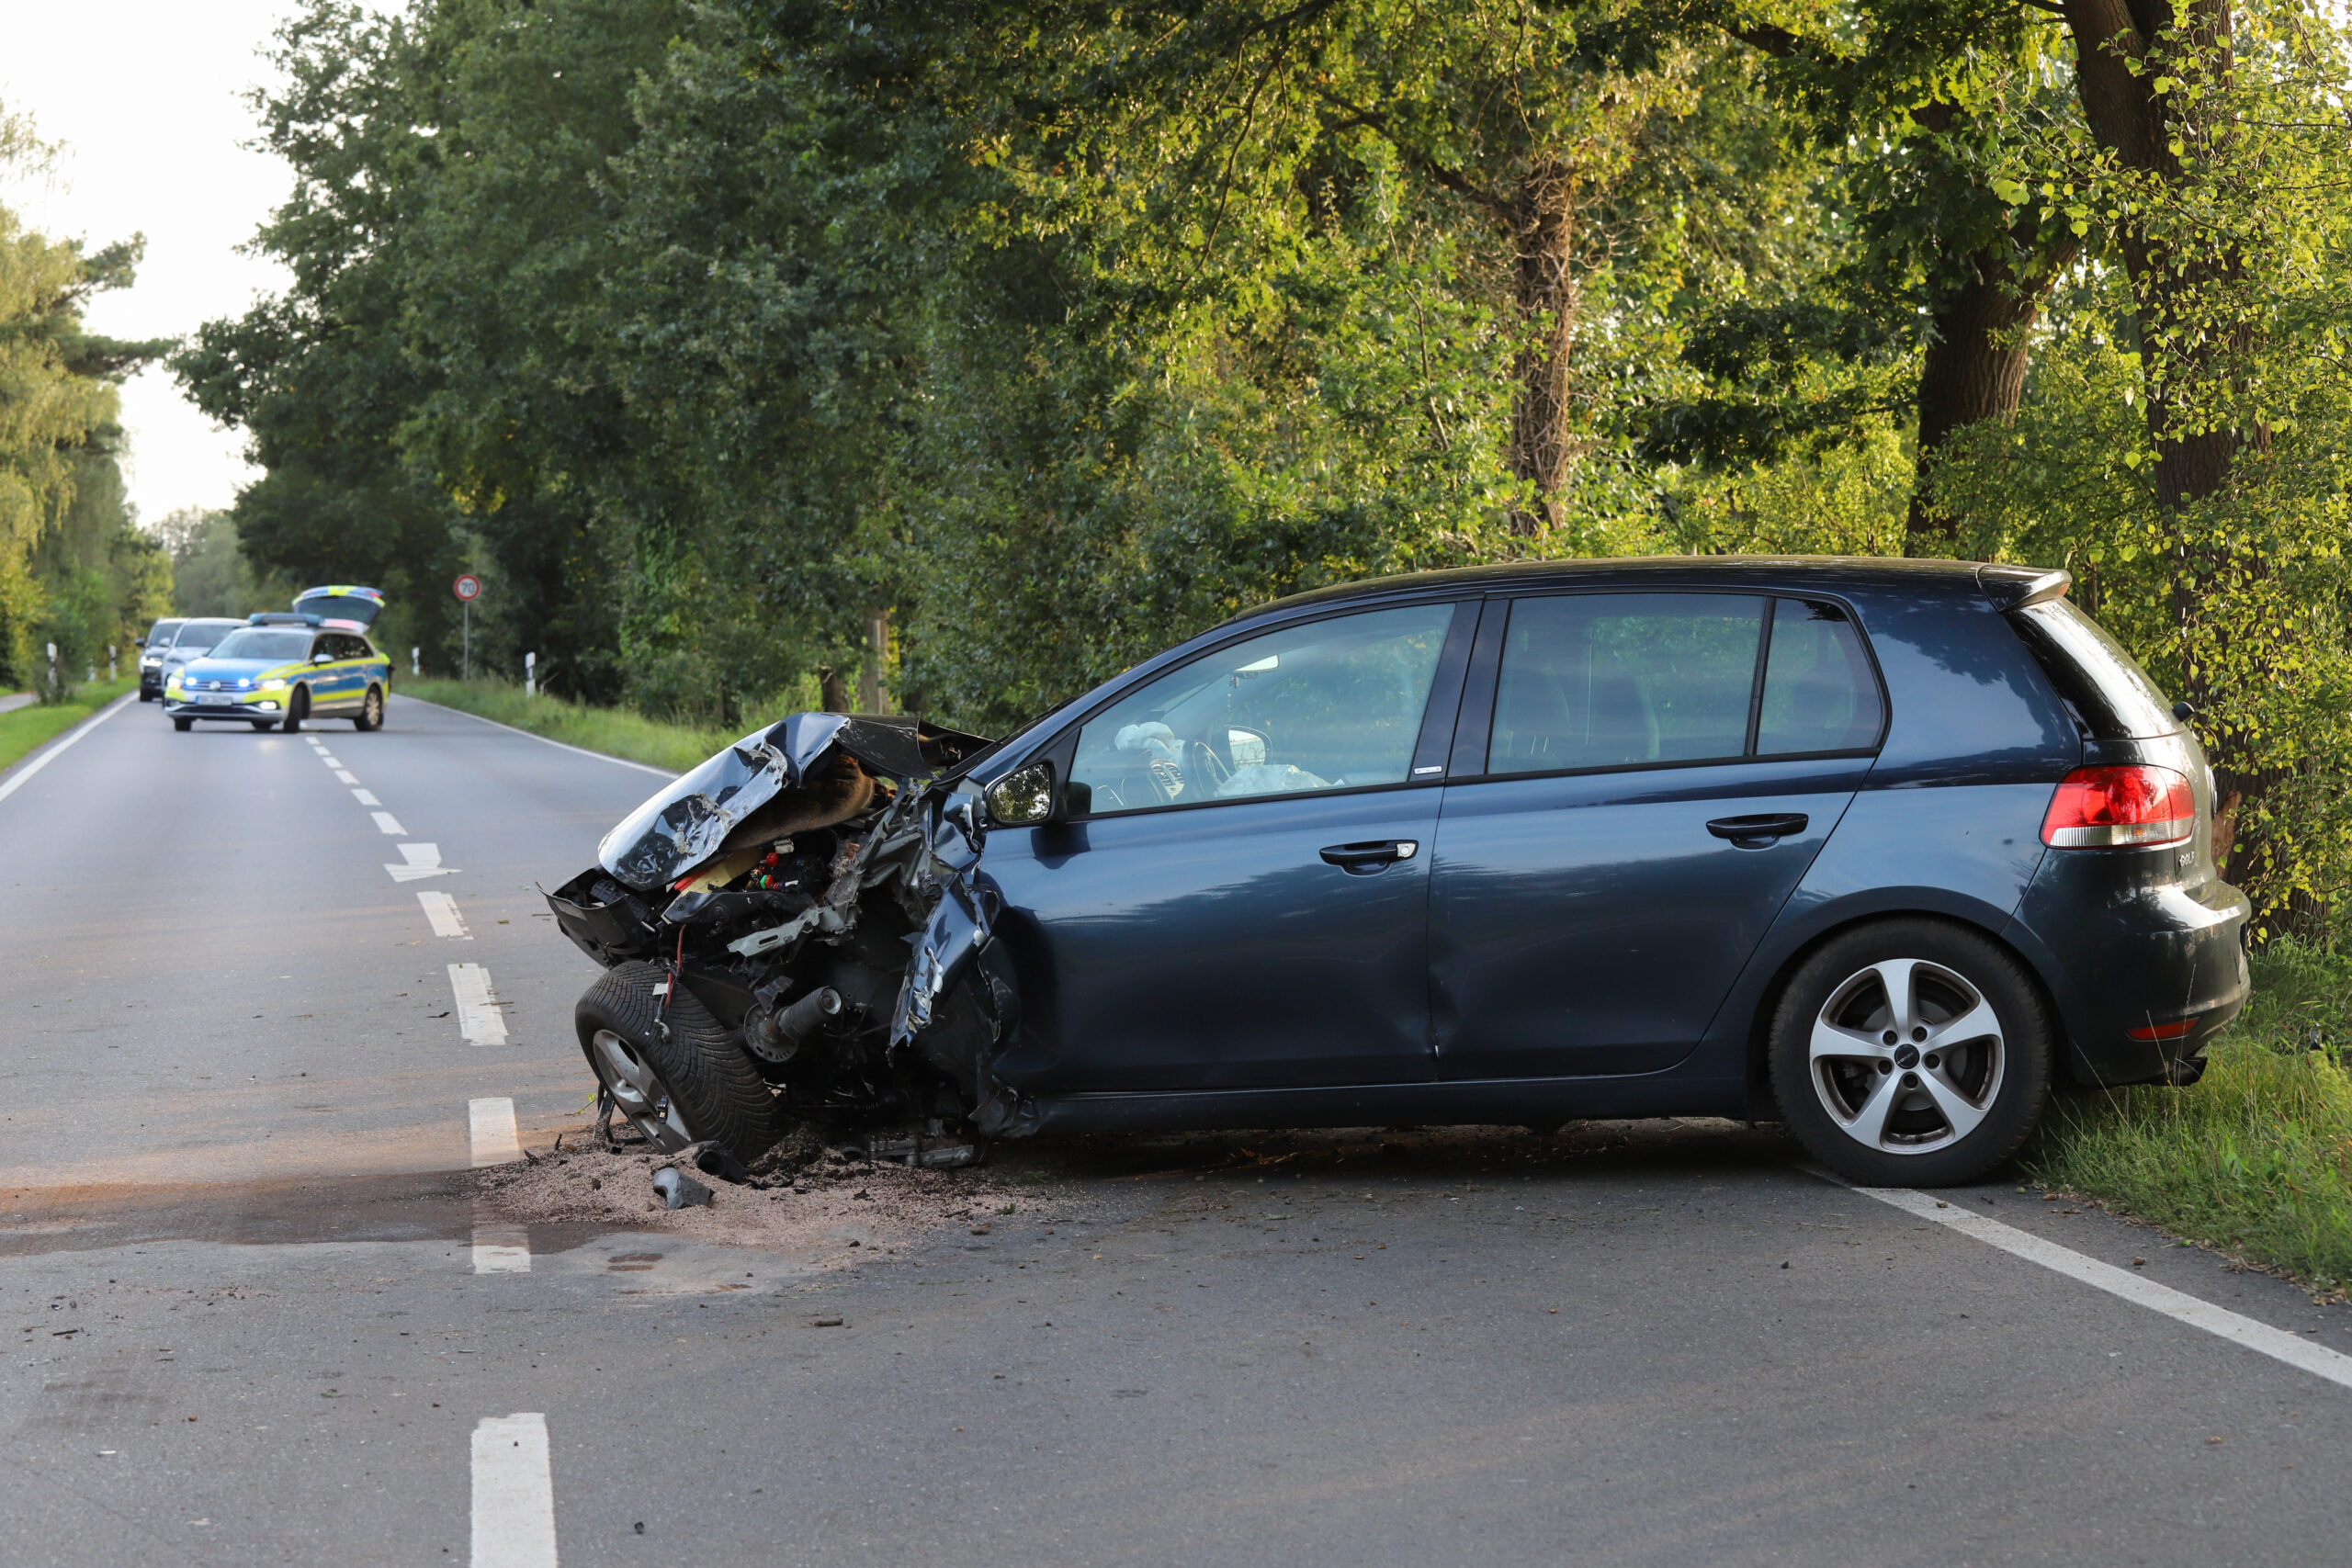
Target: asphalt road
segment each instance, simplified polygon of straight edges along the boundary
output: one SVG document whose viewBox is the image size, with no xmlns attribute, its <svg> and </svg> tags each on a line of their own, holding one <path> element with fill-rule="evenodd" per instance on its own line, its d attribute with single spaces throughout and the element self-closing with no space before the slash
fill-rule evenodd
<svg viewBox="0 0 2352 1568">
<path fill-rule="evenodd" d="M 0 1291 L 8 1359 L 0 1385 L 0 1563 L 57 1564 L 844 1562 L 1012 1560 L 1044 1563 L 2281 1563 L 2343 1560 L 2352 1388 L 1798 1169 L 1777 1136 L 1717 1123 L 1453 1134 L 1095 1140 L 1011 1153 L 1000 1170 L 1041 1195 L 977 1235 L 959 1224 L 853 1269 L 795 1256 L 554 1226 L 528 1235 L 529 1272 L 479 1272 L 466 1169 L 473 1101 L 511 1100 L 524 1145 L 575 1124 L 591 1087 L 570 1034 L 570 1004 L 594 971 L 550 929 L 530 885 L 568 877 L 654 778 L 444 711 L 397 700 L 383 734 L 323 723 L 313 739 L 222 728 L 175 736 L 153 706 L 117 709 L 0 801 Z M 2352 1314 L 2105 1215 L 2001 1183 L 1935 1199 L 2348 1355 Z M 447 966 L 481 965 L 507 1042 L 469 1043 Z M 433 844 L 447 874 L 397 882 L 402 844 Z M 417 894 L 448 893 L 468 937 L 436 936 Z"/>
</svg>

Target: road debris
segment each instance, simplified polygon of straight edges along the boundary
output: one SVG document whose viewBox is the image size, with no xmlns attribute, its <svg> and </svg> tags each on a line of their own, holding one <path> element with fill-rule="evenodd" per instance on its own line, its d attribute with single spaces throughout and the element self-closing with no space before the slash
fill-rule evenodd
<svg viewBox="0 0 2352 1568">
<path fill-rule="evenodd" d="M 581 1225 L 673 1234 L 694 1240 L 786 1252 L 831 1268 L 871 1258 L 888 1258 L 930 1237 L 956 1234 L 1017 1201 L 1023 1212 L 1039 1212 L 1051 1189 L 1018 1187 L 984 1172 L 873 1163 L 844 1152 L 834 1158 L 814 1136 L 791 1139 L 729 1180 L 726 1160 L 661 1151 L 638 1141 L 609 1149 L 584 1136 L 585 1128 L 567 1131 L 561 1152 L 541 1147 L 537 1164 L 512 1163 L 469 1173 L 466 1179 L 485 1213 L 505 1223 L 532 1226 Z M 653 1183 L 662 1172 L 716 1195 L 718 1202 L 671 1208 L 667 1195 L 654 1196 Z M 806 1163 L 786 1157 L 796 1148 Z"/>
<path fill-rule="evenodd" d="M 665 1167 L 653 1172 L 651 1183 L 654 1190 L 662 1200 L 664 1208 L 673 1211 L 698 1205 L 707 1206 L 712 1202 L 713 1193 L 709 1187 L 673 1167 Z"/>
</svg>

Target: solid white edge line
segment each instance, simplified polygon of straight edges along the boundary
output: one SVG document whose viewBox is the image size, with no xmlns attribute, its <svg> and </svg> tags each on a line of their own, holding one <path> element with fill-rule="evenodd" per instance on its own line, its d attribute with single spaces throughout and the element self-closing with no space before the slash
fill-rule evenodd
<svg viewBox="0 0 2352 1568">
<path fill-rule="evenodd" d="M 0 779 L 0 801 L 6 798 L 91 730 L 126 705 L 136 701 L 136 692 L 125 694 L 52 740 L 30 758 L 18 760 L 5 779 Z"/>
<path fill-rule="evenodd" d="M 2352 1358 L 2156 1281 L 2133 1271 L 2101 1262 L 2037 1235 L 1916 1190 L 1868 1188 L 1848 1182 L 1824 1169 L 1808 1165 L 1801 1168 L 1820 1179 L 1949 1228 L 2191 1327 L 2198 1328 L 2352 1390 Z"/>
<path fill-rule="evenodd" d="M 472 1168 L 479 1168 L 513 1162 L 522 1158 L 514 1102 L 511 1097 L 485 1097 L 469 1100 L 468 1107 L 469 1157 Z"/>
<path fill-rule="evenodd" d="M 682 775 L 673 772 L 569 744 L 543 736 L 426 699 L 396 693 L 399 700 L 415 702 L 571 752 L 652 774 L 664 780 L 673 780 Z"/>
<path fill-rule="evenodd" d="M 471 1434 L 470 1568 L 558 1568 L 548 1438 L 545 1415 L 537 1412 L 482 1417 Z"/>
<path fill-rule="evenodd" d="M 448 964 L 447 967 L 462 1036 L 470 1043 L 478 1045 L 503 1045 L 509 1041 L 504 1017 L 497 1003 L 489 970 L 482 964 L 467 962 Z"/>
</svg>

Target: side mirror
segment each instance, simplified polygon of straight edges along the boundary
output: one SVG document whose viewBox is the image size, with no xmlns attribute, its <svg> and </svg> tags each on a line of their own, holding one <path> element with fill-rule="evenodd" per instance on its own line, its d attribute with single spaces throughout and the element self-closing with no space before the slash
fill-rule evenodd
<svg viewBox="0 0 2352 1568">
<path fill-rule="evenodd" d="M 985 795 L 989 816 L 998 826 L 1023 827 L 1040 825 L 1051 818 L 1055 803 L 1054 771 L 1051 762 L 1036 761 L 1017 770 L 989 786 Z"/>
<path fill-rule="evenodd" d="M 322 664 L 334 662 L 336 656 L 331 652 L 322 651 L 313 655 L 311 661 L 315 664 Z"/>
</svg>

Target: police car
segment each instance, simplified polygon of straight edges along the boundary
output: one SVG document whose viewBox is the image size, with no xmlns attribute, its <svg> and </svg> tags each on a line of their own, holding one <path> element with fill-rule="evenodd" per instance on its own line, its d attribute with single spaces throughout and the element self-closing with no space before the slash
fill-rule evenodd
<svg viewBox="0 0 2352 1568">
<path fill-rule="evenodd" d="M 244 722 L 260 731 L 277 727 L 293 732 L 312 717 L 347 717 L 360 732 L 381 728 L 391 681 L 391 663 L 363 633 L 383 604 L 382 594 L 374 589 L 334 586 L 308 591 L 295 599 L 295 612 L 258 614 L 218 641 L 207 654 L 169 672 L 164 693 L 164 708 L 176 731 L 188 731 L 198 720 Z"/>
</svg>

